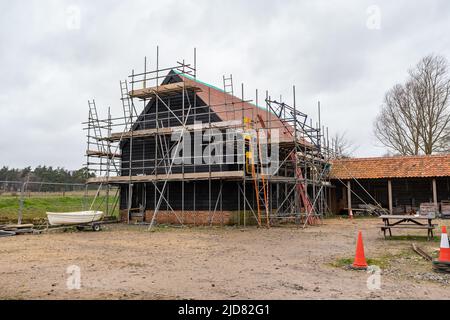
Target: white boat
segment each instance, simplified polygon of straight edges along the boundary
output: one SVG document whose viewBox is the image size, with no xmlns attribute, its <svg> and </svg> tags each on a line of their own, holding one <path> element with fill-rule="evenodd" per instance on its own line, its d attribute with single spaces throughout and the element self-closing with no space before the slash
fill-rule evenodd
<svg viewBox="0 0 450 320">
<path fill-rule="evenodd" d="M 80 212 L 71 212 L 61 213 L 47 212 L 47 216 L 48 218 L 49 224 L 54 226 L 59 225 L 74 225 L 90 223 L 98 221 L 102 219 L 103 215 L 103 211 L 82 211 Z"/>
</svg>

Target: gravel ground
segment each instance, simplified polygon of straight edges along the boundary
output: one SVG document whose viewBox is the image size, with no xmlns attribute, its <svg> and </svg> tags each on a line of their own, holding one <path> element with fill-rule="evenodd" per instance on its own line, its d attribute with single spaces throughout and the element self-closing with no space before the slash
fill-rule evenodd
<svg viewBox="0 0 450 320">
<path fill-rule="evenodd" d="M 119 225 L 109 226 L 101 232 L 70 232 L 0 238 L 0 299 L 7 299 L 357 299 L 450 299 L 450 275 L 434 273 L 430 262 L 425 261 L 411 250 L 411 240 L 385 240 L 377 227 L 378 219 L 356 219 L 352 221 L 337 218 L 325 220 L 323 226 L 311 227 L 304 230 L 289 226 L 269 229 L 207 228 L 160 228 L 155 232 L 148 232 L 145 227 Z M 380 289 L 369 289 L 367 283 L 370 273 L 348 269 L 344 262 L 353 257 L 358 229 L 363 231 L 366 256 L 381 266 Z M 81 271 L 81 289 L 69 291 L 66 284 L 69 276 L 66 272 L 70 265 L 79 266 Z M 419 239 L 414 242 L 430 254 L 436 254 L 440 242 L 429 242 Z M 419 234 L 423 231 L 409 230 L 410 234 Z"/>
</svg>

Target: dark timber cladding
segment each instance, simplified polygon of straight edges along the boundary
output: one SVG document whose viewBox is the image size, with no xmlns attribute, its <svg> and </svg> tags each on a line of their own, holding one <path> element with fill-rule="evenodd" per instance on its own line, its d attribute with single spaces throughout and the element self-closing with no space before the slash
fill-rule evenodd
<svg viewBox="0 0 450 320">
<path fill-rule="evenodd" d="M 235 97 L 232 78 L 224 78 L 224 90 L 196 80 L 196 67 L 182 61 L 173 67 L 148 72 L 146 63 L 143 74 L 132 73 L 130 80 L 121 82 L 123 117 L 99 120 L 95 105 L 90 103 L 90 115 L 87 128 L 88 134 L 87 164 L 90 171 L 96 173 L 96 177 L 90 179 L 89 183 L 120 186 L 120 209 L 124 221 L 141 223 L 216 224 L 243 224 L 252 223 L 269 226 L 284 220 L 291 220 L 305 225 L 315 223 L 330 210 L 330 185 L 328 181 L 330 150 L 326 136 L 322 132 L 320 122 L 314 127 L 311 120 L 297 109 L 294 90 L 293 104 L 272 100 L 267 91 L 261 108 L 258 91 L 254 103 L 245 100 L 243 84 L 240 98 Z M 260 159 L 263 154 L 280 161 L 265 163 Z M 274 129 L 278 130 L 279 144 L 275 147 L 272 140 L 277 138 Z M 215 161 L 211 163 L 206 155 L 214 156 Z M 142 104 L 142 110 L 138 112 L 137 104 Z M 271 165 L 273 170 L 267 173 Z"/>
<path fill-rule="evenodd" d="M 222 121 L 215 112 L 209 112 L 205 102 L 198 98 L 194 92 L 190 90 L 182 91 L 172 91 L 172 95 L 165 95 L 158 99 L 151 99 L 138 119 L 133 127 L 133 131 L 138 132 L 142 130 L 157 128 L 157 122 L 160 128 L 180 127 L 180 118 L 187 125 L 192 125 L 197 121 L 204 123 Z M 131 175 L 135 176 L 139 174 L 146 175 L 150 175 L 156 173 L 161 175 L 166 174 L 166 166 L 155 163 L 155 159 L 163 159 L 165 149 L 159 147 L 155 141 L 159 136 L 154 135 L 147 137 L 134 139 L 133 143 L 131 159 Z M 176 173 L 209 172 L 209 166 L 193 166 L 194 160 L 192 153 L 190 161 L 185 161 L 193 164 L 176 165 L 172 167 L 172 173 Z M 122 153 L 122 175 L 129 175 L 130 161 L 130 145 L 129 140 L 124 140 L 121 147 Z M 234 171 L 238 167 L 230 165 L 214 165 L 210 167 L 212 171 Z M 172 71 L 164 81 L 163 84 L 172 83 L 182 83 L 182 79 Z M 169 150 L 173 150 L 177 141 L 172 141 L 171 136 L 165 136 L 164 141 L 167 145 Z M 196 101 L 196 108 L 188 114 L 188 106 Z M 190 150 L 194 150 L 194 139 L 192 138 L 190 142 Z"/>
</svg>

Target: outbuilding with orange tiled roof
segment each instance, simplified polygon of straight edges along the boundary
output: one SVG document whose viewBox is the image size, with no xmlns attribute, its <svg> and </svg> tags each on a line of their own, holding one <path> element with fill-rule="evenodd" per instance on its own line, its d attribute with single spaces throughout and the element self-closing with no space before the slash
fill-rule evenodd
<svg viewBox="0 0 450 320">
<path fill-rule="evenodd" d="M 418 210 L 421 203 L 434 203 L 438 209 L 442 202 L 450 201 L 450 154 L 424 156 L 403 156 L 368 158 L 353 158 L 333 160 L 331 170 L 331 179 L 336 187 L 332 204 L 335 212 L 361 207 L 363 205 L 377 202 L 392 213 L 407 213 Z"/>
</svg>

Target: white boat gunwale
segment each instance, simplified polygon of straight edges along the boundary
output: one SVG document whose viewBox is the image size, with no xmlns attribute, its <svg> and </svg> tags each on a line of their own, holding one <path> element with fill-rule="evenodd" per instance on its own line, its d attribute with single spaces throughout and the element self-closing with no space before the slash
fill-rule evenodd
<svg viewBox="0 0 450 320">
<path fill-rule="evenodd" d="M 54 226 L 69 225 L 78 225 L 89 224 L 93 223 L 98 222 L 103 218 L 103 211 L 80 211 L 78 212 L 46 212 L 48 221 L 50 225 Z"/>
</svg>

